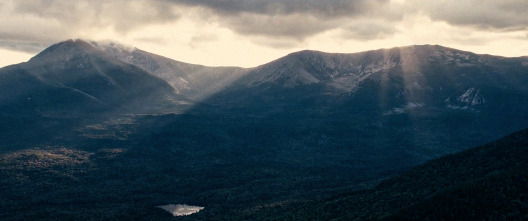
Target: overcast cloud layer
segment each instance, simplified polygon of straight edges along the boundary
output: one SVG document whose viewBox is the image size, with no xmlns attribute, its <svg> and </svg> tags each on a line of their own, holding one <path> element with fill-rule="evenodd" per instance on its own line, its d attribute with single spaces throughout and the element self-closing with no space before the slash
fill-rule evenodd
<svg viewBox="0 0 528 221">
<path fill-rule="evenodd" d="M 304 48 L 328 51 L 371 48 L 375 45 L 394 47 L 404 44 L 426 43 L 473 47 L 483 52 L 486 45 L 490 48 L 490 53 L 498 51 L 499 44 L 527 43 L 528 36 L 528 1 L 524 0 L 430 0 L 222 0 L 116 0 L 112 1 L 94 0 L 3 0 L 0 4 L 0 49 L 24 52 L 33 54 L 56 42 L 71 38 L 109 39 L 134 45 L 160 50 L 166 56 L 186 59 L 183 53 L 187 53 L 192 61 L 199 64 L 198 57 L 202 56 L 204 63 L 219 64 L 236 63 L 236 58 L 231 61 L 214 51 L 236 47 L 246 47 L 248 53 L 261 53 L 263 57 L 269 57 Z M 528 48 L 518 48 L 504 55 L 528 54 Z M 241 49 L 232 54 L 248 58 Z M 497 38 L 502 39 L 505 43 L 499 43 Z M 247 63 L 239 65 L 255 65 Z"/>
</svg>

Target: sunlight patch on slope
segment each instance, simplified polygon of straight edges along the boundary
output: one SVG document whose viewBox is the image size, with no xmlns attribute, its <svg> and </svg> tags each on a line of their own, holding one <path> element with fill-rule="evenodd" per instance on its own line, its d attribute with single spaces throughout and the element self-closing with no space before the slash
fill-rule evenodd
<svg viewBox="0 0 528 221">
<path fill-rule="evenodd" d="M 45 168 L 49 168 L 57 166 L 72 166 L 82 164 L 89 163 L 90 157 L 94 154 L 92 153 L 78 150 L 74 150 L 65 148 L 59 148 L 55 149 L 33 149 L 21 151 L 16 152 L 7 154 L 0 155 L 0 160 L 2 163 L 2 165 L 13 167 L 19 166 L 28 169 L 40 168 L 41 169 Z"/>
<path fill-rule="evenodd" d="M 68 178 L 72 180 L 78 180 L 77 175 L 85 172 L 85 171 L 93 168 L 91 158 L 94 153 L 78 150 L 69 149 L 64 147 L 57 148 L 45 147 L 18 151 L 4 154 L 0 154 L 0 176 L 4 176 L 3 182 L 14 183 L 18 183 L 18 184 L 31 182 L 41 176 L 47 176 L 55 178 Z"/>
<path fill-rule="evenodd" d="M 382 108 L 384 108 L 388 105 L 389 101 L 388 86 L 389 80 L 389 76 L 391 69 L 386 69 L 381 72 L 382 73 L 380 79 L 380 89 L 378 93 L 378 99 L 379 101 L 378 106 Z M 383 59 L 386 63 L 392 61 L 389 50 L 385 50 L 381 53 L 383 53 Z"/>
</svg>

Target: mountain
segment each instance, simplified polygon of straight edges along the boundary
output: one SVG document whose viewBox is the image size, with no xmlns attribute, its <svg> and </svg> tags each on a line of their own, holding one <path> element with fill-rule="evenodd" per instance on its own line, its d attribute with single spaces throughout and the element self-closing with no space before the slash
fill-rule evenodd
<svg viewBox="0 0 528 221">
<path fill-rule="evenodd" d="M 301 51 L 253 69 L 230 86 L 213 96 L 205 102 L 218 103 L 220 107 L 248 109 L 253 114 L 302 115 L 306 118 L 342 117 L 344 122 L 367 122 L 367 126 L 383 128 L 397 125 L 413 125 L 414 135 L 429 141 L 442 133 L 440 140 L 453 136 L 459 136 L 455 140 L 460 141 L 478 137 L 482 141 L 476 142 L 455 143 L 451 146 L 469 146 L 483 143 L 497 138 L 496 134 L 504 135 L 523 128 L 528 122 L 527 116 L 528 106 L 522 101 L 528 101 L 528 63 L 526 58 L 508 58 L 476 54 L 434 45 L 421 45 L 348 54 L 332 54 L 313 51 Z M 361 119 L 348 119 L 355 116 Z"/>
<path fill-rule="evenodd" d="M 518 92 L 525 93 L 528 89 L 526 85 L 527 79 L 525 70 L 528 66 L 527 58 L 509 58 L 481 55 L 435 45 L 421 45 L 386 49 L 350 54 L 333 54 L 314 51 L 305 51 L 297 52 L 256 68 L 236 82 L 238 93 L 242 90 L 249 90 L 252 97 L 258 91 L 263 97 L 265 93 L 272 93 L 279 90 L 292 92 L 298 90 L 310 88 L 311 93 L 318 93 L 322 97 L 344 97 L 345 101 L 354 103 L 359 97 L 368 97 L 374 107 L 387 112 L 396 107 L 404 108 L 409 104 L 451 108 L 452 109 L 472 109 L 491 105 L 496 103 L 491 92 L 512 93 Z M 310 92 L 300 97 L 310 96 Z M 496 97 L 504 97 L 500 94 Z"/>
<path fill-rule="evenodd" d="M 291 207 L 279 205 L 267 211 L 274 214 L 256 213 L 261 217 L 274 217 L 278 220 L 300 219 L 307 220 L 370 220 L 375 219 L 390 220 L 520 220 L 528 218 L 528 188 L 526 184 L 528 180 L 528 174 L 526 168 L 528 164 L 528 128 L 482 146 L 429 161 L 406 172 L 382 182 L 371 190 L 361 191 L 335 196 L 327 200 L 305 203 Z M 257 217 L 249 218 L 244 219 L 261 219 Z"/>
<path fill-rule="evenodd" d="M 74 137 L 73 132 L 88 121 L 102 121 L 119 119 L 121 115 L 132 114 L 174 112 L 184 107 L 192 101 L 188 98 L 175 93 L 174 89 L 163 80 L 137 67 L 112 58 L 100 50 L 81 40 L 69 40 L 51 46 L 26 62 L 17 65 L 13 65 L 0 69 L 0 121 L 1 139 L 2 151 L 13 148 L 18 148 L 46 143 L 56 143 L 55 138 L 62 140 Z"/>
<path fill-rule="evenodd" d="M 350 54 L 334 54 L 312 51 L 297 52 L 258 67 L 247 69 L 232 67 L 207 67 L 183 63 L 117 44 L 70 40 L 52 46 L 27 62 L 0 69 L 0 173 L 0 219 L 30 220 L 45 217 L 68 219 L 172 219 L 157 206 L 185 204 L 206 208 L 189 219 L 231 220 L 270 208 L 308 203 L 371 188 L 380 182 L 432 159 L 486 143 L 528 126 L 528 61 L 526 57 L 510 58 L 476 54 L 438 46 L 424 45 L 379 50 Z"/>
<path fill-rule="evenodd" d="M 185 101 L 185 97 L 175 94 L 174 90 L 164 81 L 135 66 L 121 62 L 108 56 L 102 51 L 81 40 L 69 40 L 51 46 L 25 63 L 10 66 L 0 70 L 0 86 L 3 90 L 0 99 L 1 110 L 28 111 L 34 111 L 46 114 L 57 112 L 61 115 L 71 112 L 114 111 L 118 110 L 135 111 L 150 111 L 161 108 L 163 105 Z"/>
<path fill-rule="evenodd" d="M 98 42 L 90 41 L 89 43 L 95 47 L 103 51 L 109 56 L 124 62 L 135 65 L 164 80 L 172 86 L 180 94 L 198 101 L 219 91 L 246 73 L 248 69 L 233 67 L 210 67 L 199 65 L 195 65 L 177 61 L 138 49 L 124 46 L 117 43 L 109 42 Z"/>
<path fill-rule="evenodd" d="M 470 53 L 440 46 L 423 45 L 372 51 L 353 54 L 332 54 L 310 51 L 295 53 L 253 69 L 227 87 L 186 111 L 185 115 L 144 118 L 136 133 L 144 135 L 138 143 L 189 157 L 189 162 L 199 168 L 196 172 L 208 177 L 209 184 L 196 184 L 204 190 L 220 188 L 216 191 L 197 194 L 207 209 L 197 216 L 204 219 L 228 219 L 242 213 L 277 205 L 286 205 L 371 187 L 381 180 L 400 173 L 428 160 L 486 143 L 528 126 L 527 92 L 528 68 L 525 58 L 508 58 Z M 215 203 L 232 207 L 230 211 L 218 209 Z M 354 82 L 343 86 L 339 82 Z M 214 203 L 212 199 L 222 199 Z"/>
</svg>

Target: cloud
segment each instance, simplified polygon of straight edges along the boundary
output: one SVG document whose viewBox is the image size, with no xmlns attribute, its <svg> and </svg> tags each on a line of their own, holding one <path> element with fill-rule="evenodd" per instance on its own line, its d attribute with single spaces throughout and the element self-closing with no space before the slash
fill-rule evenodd
<svg viewBox="0 0 528 221">
<path fill-rule="evenodd" d="M 26 2 L 16 1 L 15 6 L 15 13 L 20 14 L 24 14 L 57 21 L 70 28 L 75 28 L 75 26 L 100 27 L 110 27 L 121 32 L 125 32 L 145 25 L 161 23 L 177 19 L 179 15 L 175 13 L 170 6 L 159 1 L 121 0 L 108 1 L 96 0 L 78 0 L 74 1 L 56 0 L 34 0 L 31 5 Z"/>
<path fill-rule="evenodd" d="M 130 31 L 153 24 L 161 24 L 177 20 L 180 16 L 173 8 L 172 4 L 167 4 L 162 1 L 118 0 L 113 1 L 93 0 L 78 0 L 74 1 L 58 0 L 32 0 L 26 1 L 8 0 L 3 2 L 0 17 L 0 46 L 30 52 L 34 52 L 41 45 L 47 45 L 70 38 L 89 37 L 94 33 L 108 31 L 124 35 Z M 16 44 L 20 46 L 11 47 Z"/>
<path fill-rule="evenodd" d="M 216 12 L 225 15 L 236 15 L 244 13 L 264 15 L 272 16 L 276 15 L 307 14 L 318 17 L 325 18 L 341 17 L 344 16 L 348 17 L 366 13 L 375 7 L 388 2 L 388 0 L 328 0 L 324 1 L 316 0 L 268 0 L 264 1 L 260 0 L 173 0 L 172 2 L 189 6 L 204 7 L 211 9 Z"/>
<path fill-rule="evenodd" d="M 17 42 L 7 41 L 0 41 L 0 48 L 2 48 L 11 50 L 16 51 L 20 51 L 32 53 L 36 53 L 42 51 L 42 49 L 50 45 L 42 43 L 34 42 L 28 42 L 21 44 Z"/>
<path fill-rule="evenodd" d="M 397 32 L 397 30 L 394 25 L 381 21 L 358 21 L 352 23 L 345 28 L 344 28 L 342 36 L 347 39 L 366 40 L 382 39 L 390 36 Z"/>
<path fill-rule="evenodd" d="M 441 23 L 459 30 L 465 30 L 469 33 L 509 33 L 513 31 L 528 32 L 528 14 L 524 12 L 528 5 L 528 0 L 509 0 L 505 1 L 487 0 L 442 0 L 434 1 L 412 0 L 220 0 L 115 0 L 111 1 L 99 0 L 2 0 L 0 4 L 0 48 L 34 53 L 53 43 L 71 38 L 124 40 L 128 43 L 151 45 L 166 45 L 172 41 L 182 47 L 200 48 L 211 43 L 218 44 L 234 39 L 274 50 L 288 50 L 316 44 L 310 41 L 326 35 L 326 41 L 340 42 L 347 41 L 365 41 L 390 39 L 395 36 L 407 36 L 408 41 L 400 37 L 400 42 L 413 42 L 417 37 L 411 35 L 421 21 L 411 20 L 418 15 L 430 18 L 431 23 Z M 457 33 L 443 33 L 431 27 L 423 27 L 423 32 L 438 33 L 447 39 L 463 43 L 484 45 L 490 39 L 479 36 L 455 36 Z M 440 38 L 436 34 L 430 38 Z"/>
<path fill-rule="evenodd" d="M 199 45 L 203 43 L 213 42 L 218 40 L 219 38 L 217 35 L 213 34 L 202 34 L 200 35 L 196 35 L 191 38 L 190 42 L 190 46 L 193 48 L 198 48 L 197 45 Z"/>
<path fill-rule="evenodd" d="M 336 27 L 336 21 L 328 20 L 321 20 L 314 16 L 302 14 L 292 14 L 280 16 L 274 16 L 255 14 L 251 14 L 243 13 L 236 17 L 231 17 L 226 20 L 224 24 L 233 29 L 237 32 L 244 35 L 255 35 L 272 36 L 275 38 L 291 38 L 301 40 L 308 36 Z"/>
<path fill-rule="evenodd" d="M 454 26 L 502 32 L 521 30 L 528 30 L 528 15 L 525 11 L 528 7 L 528 0 L 509 0 L 505 1 L 489 0 L 461 0 L 457 1 L 445 0 L 436 1 L 408 0 L 393 1 L 385 0 L 329 0 L 325 1 L 315 0 L 269 0 L 265 1 L 259 0 L 166 0 L 179 5 L 208 9 L 208 14 L 215 14 L 219 23 L 242 35 L 253 35 L 286 37 L 296 39 L 303 39 L 330 29 L 340 29 L 351 30 L 350 26 L 357 25 L 359 20 L 368 20 L 381 21 L 386 24 L 374 23 L 374 31 L 366 30 L 366 26 L 358 27 L 363 30 L 349 32 L 348 37 L 358 36 L 358 40 L 379 36 L 384 37 L 393 33 L 388 26 L 393 26 L 402 20 L 404 16 L 417 13 L 422 13 L 435 21 L 444 21 Z M 386 27 L 381 30 L 381 26 Z"/>
<path fill-rule="evenodd" d="M 274 48 L 293 47 L 302 43 L 305 39 L 332 29 L 346 29 L 356 20 L 374 19 L 386 22 L 388 26 L 402 19 L 403 17 L 401 8 L 393 7 L 389 0 L 330 0 L 326 1 L 312 0 L 270 0 L 266 1 L 254 0 L 220 0 L 216 1 L 208 0 L 173 0 L 172 2 L 178 5 L 194 8 L 197 13 L 201 14 L 200 18 L 208 22 L 214 22 L 240 35 L 245 36 L 251 41 L 257 44 L 262 44 Z M 348 35 L 348 37 L 357 36 L 361 39 L 386 36 L 395 33 L 387 28 L 367 35 L 367 30 Z"/>
<path fill-rule="evenodd" d="M 257 36 L 252 38 L 251 37 L 251 42 L 256 44 L 259 45 L 263 45 L 270 48 L 275 49 L 284 49 L 293 48 L 297 47 L 302 44 L 302 41 L 294 39 L 288 38 L 271 38 L 263 36 Z"/>
<path fill-rule="evenodd" d="M 135 41 L 148 43 L 161 44 L 166 44 L 168 43 L 167 40 L 161 37 L 138 37 L 133 39 L 135 40 Z"/>
<path fill-rule="evenodd" d="M 407 2 L 407 5 L 426 14 L 432 19 L 438 21 L 444 21 L 455 26 L 464 26 L 476 29 L 481 29 L 493 31 L 503 32 L 519 30 L 528 30 L 528 15 L 526 11 L 528 8 L 528 1 L 524 0 L 509 0 L 505 1 L 489 0 L 469 0 L 447 1 L 431 1 L 413 0 Z"/>
</svg>

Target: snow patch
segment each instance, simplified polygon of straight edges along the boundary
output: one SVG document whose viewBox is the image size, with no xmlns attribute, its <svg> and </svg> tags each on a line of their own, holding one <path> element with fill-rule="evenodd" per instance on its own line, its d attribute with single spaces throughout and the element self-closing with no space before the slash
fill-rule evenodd
<svg viewBox="0 0 528 221">
<path fill-rule="evenodd" d="M 194 206 L 192 206 L 184 204 L 167 204 L 169 205 L 156 206 L 170 213 L 174 216 L 185 216 L 193 214 L 198 212 L 204 209 L 204 207 Z"/>
<path fill-rule="evenodd" d="M 474 88 L 469 88 L 469 89 L 465 91 L 465 93 L 458 97 L 457 100 L 458 101 L 473 106 L 481 104 L 483 104 L 486 102 L 484 98 L 481 96 L 480 92 L 481 91 Z"/>
</svg>

